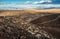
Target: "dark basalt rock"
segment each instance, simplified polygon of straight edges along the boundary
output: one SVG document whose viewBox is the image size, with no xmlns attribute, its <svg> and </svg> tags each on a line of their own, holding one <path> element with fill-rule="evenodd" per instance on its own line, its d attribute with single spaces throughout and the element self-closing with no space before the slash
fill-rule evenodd
<svg viewBox="0 0 60 39">
<path fill-rule="evenodd" d="M 47 23 L 44 23 L 44 24 L 39 24 L 39 23 L 42 23 L 46 21 L 50 21 L 50 20 L 53 20 L 58 17 L 58 19 L 57 20 L 55 20 L 55 22 L 53 21 L 53 25 L 56 22 L 56 24 L 59 24 L 59 19 L 60 18 L 59 15 L 56 14 L 24 14 L 24 15 L 20 15 L 20 16 L 6 16 L 4 17 L 4 16 L 0 16 L 0 39 L 60 39 L 58 37 L 56 37 L 56 35 L 52 34 L 53 31 L 52 31 L 52 26 L 49 26 L 50 24 L 49 25 Z M 59 34 L 57 33 L 58 30 L 57 30 L 55 34 Z M 51 29 L 48 29 L 48 28 L 51 27 Z M 42 19 L 45 19 L 45 20 L 42 20 Z M 57 28 L 57 29 L 60 29 L 60 28 Z M 49 27 L 47 28 L 48 25 Z M 55 28 L 58 27 L 56 26 Z M 50 16 L 49 18 L 48 16 Z M 44 25 L 44 27 L 42 27 Z M 50 22 L 47 22 L 50 23 Z M 38 19 L 40 19 L 38 20 Z M 35 22 L 37 22 L 35 23 Z M 40 20 L 41 19 L 41 20 Z M 58 21 L 57 21 L 58 20 Z M 47 25 L 46 24 L 47 24 Z M 54 26 L 55 26 L 55 25 Z M 45 26 L 46 26 L 46 27 Z M 54 28 L 54 27 L 53 27 Z M 54 29 L 53 29 L 54 30 Z M 58 35 L 57 36 L 58 36 Z"/>
</svg>

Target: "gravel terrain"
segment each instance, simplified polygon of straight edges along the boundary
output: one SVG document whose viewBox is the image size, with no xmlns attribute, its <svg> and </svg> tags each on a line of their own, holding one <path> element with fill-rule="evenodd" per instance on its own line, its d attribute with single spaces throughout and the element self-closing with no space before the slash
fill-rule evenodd
<svg viewBox="0 0 60 39">
<path fill-rule="evenodd" d="M 25 14 L 17 16 L 0 16 L 0 39 L 60 39 L 60 19 L 59 21 L 60 17 L 60 14 L 52 14 L 44 13 L 46 14 L 42 13 L 44 14 Z"/>
</svg>

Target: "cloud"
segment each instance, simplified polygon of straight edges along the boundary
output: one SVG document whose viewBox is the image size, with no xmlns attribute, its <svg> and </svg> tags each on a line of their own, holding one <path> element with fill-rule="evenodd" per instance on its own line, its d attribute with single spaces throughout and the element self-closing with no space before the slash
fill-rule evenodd
<svg viewBox="0 0 60 39">
<path fill-rule="evenodd" d="M 25 4 L 30 4 L 30 1 L 26 1 Z"/>
<path fill-rule="evenodd" d="M 46 2 L 50 2 L 51 4 L 52 0 L 46 0 Z"/>
<path fill-rule="evenodd" d="M 33 4 L 38 4 L 40 2 L 33 2 Z"/>
<path fill-rule="evenodd" d="M 41 3 L 46 2 L 52 2 L 52 0 L 42 0 L 40 1 Z"/>
<path fill-rule="evenodd" d="M 44 3 L 46 1 L 41 1 L 38 3 Z"/>
<path fill-rule="evenodd" d="M 53 1 L 51 0 L 39 0 L 41 1 L 30 2 L 31 1 L 26 1 L 25 4 L 38 4 L 47 3 L 51 3 Z"/>
<path fill-rule="evenodd" d="M 33 4 L 41 4 L 46 2 L 47 3 L 51 3 L 53 1 L 51 0 L 42 0 L 38 2 L 36 1 L 37 2 L 33 2 Z"/>
</svg>

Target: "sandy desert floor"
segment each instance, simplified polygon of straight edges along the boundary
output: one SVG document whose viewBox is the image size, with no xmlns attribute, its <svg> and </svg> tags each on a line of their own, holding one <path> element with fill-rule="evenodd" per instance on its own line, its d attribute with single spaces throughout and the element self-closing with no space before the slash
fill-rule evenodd
<svg viewBox="0 0 60 39">
<path fill-rule="evenodd" d="M 23 14 L 28 13 L 36 14 L 39 13 L 52 13 L 56 14 L 56 13 L 60 14 L 60 9 L 52 9 L 40 10 L 31 9 L 28 9 L 24 10 L 0 10 L 0 16 L 10 16 Z"/>
<path fill-rule="evenodd" d="M 60 9 L 46 9 L 42 10 L 44 9 L 41 10 L 29 9 L 29 11 L 36 12 L 42 12 L 46 13 L 44 12 L 53 13 L 60 13 Z"/>
</svg>

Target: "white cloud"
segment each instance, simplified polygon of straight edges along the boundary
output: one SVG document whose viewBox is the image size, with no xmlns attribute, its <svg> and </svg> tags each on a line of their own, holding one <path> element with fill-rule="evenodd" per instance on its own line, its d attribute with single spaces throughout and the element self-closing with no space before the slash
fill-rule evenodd
<svg viewBox="0 0 60 39">
<path fill-rule="evenodd" d="M 51 3 L 53 1 L 51 0 L 41 0 L 40 3 L 45 3 L 43 2 Z"/>
<path fill-rule="evenodd" d="M 25 4 L 30 4 L 30 1 L 26 1 Z"/>
<path fill-rule="evenodd" d="M 32 3 L 34 4 L 40 4 L 46 2 L 47 3 L 51 3 L 53 1 L 51 0 L 43 0 L 39 1 L 38 2 L 36 1 Z"/>
<path fill-rule="evenodd" d="M 52 0 L 47 0 L 47 2 L 52 2 Z"/>
<path fill-rule="evenodd" d="M 33 4 L 38 4 L 40 2 L 33 2 Z"/>
<path fill-rule="evenodd" d="M 46 1 L 41 1 L 38 3 L 44 3 Z"/>
<path fill-rule="evenodd" d="M 45 2 L 47 3 L 51 3 L 53 1 L 51 0 L 39 0 L 41 1 L 29 2 L 31 1 L 26 1 L 25 4 L 41 4 Z"/>
</svg>

